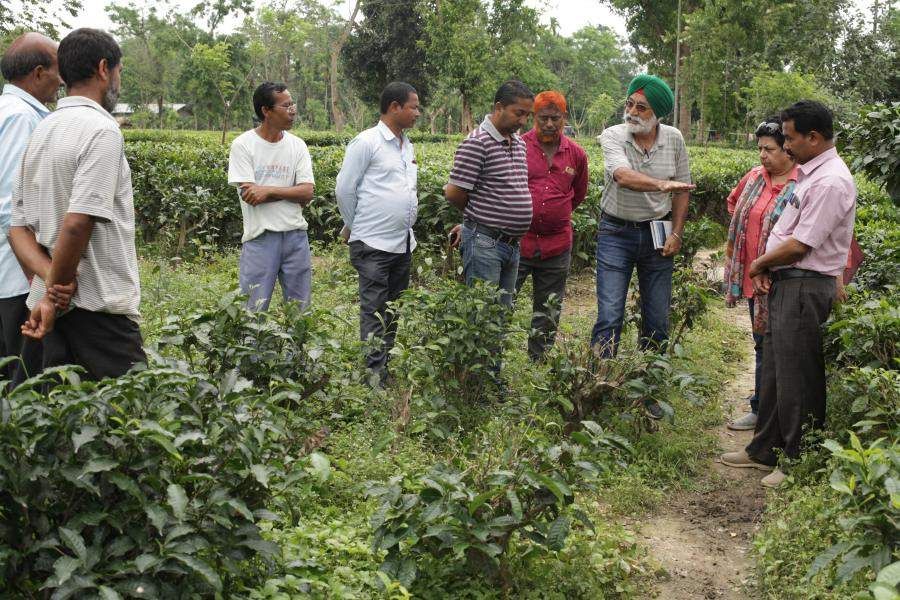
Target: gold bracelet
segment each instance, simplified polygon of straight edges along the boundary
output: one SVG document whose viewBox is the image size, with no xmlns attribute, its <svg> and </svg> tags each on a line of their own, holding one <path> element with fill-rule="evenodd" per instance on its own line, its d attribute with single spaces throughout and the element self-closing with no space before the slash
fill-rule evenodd
<svg viewBox="0 0 900 600">
<path fill-rule="evenodd" d="M 672 234 L 672 235 L 676 237 L 681 241 L 683 241 L 683 240 L 682 236 L 677 233 L 673 231 Z"/>
</svg>

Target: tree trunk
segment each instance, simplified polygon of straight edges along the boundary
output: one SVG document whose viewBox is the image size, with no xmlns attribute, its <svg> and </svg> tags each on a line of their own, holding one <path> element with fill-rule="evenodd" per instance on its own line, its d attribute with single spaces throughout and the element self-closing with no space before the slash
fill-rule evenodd
<svg viewBox="0 0 900 600">
<path fill-rule="evenodd" d="M 686 141 L 691 140 L 692 99 L 689 93 L 689 87 L 683 83 L 687 78 L 684 69 L 679 69 L 681 73 L 680 79 L 678 103 L 678 127 Z M 680 60 L 683 66 L 683 64 L 690 53 L 690 48 L 682 42 L 680 50 Z"/>
<path fill-rule="evenodd" d="M 463 133 L 470 133 L 474 128 L 474 126 L 470 101 L 466 94 L 462 92 L 461 97 L 462 104 L 461 115 L 461 128 Z"/>
<path fill-rule="evenodd" d="M 345 124 L 345 118 L 339 104 L 340 97 L 338 89 L 338 65 L 340 52 L 348 37 L 354 23 L 359 7 L 359 0 L 356 0 L 350 17 L 341 33 L 333 45 L 331 50 L 330 65 L 330 104 L 334 127 L 339 131 L 343 129 Z"/>
<path fill-rule="evenodd" d="M 163 128 L 163 109 L 164 99 L 161 94 L 157 99 L 157 105 L 158 111 L 157 116 L 158 128 L 161 129 Z"/>
</svg>

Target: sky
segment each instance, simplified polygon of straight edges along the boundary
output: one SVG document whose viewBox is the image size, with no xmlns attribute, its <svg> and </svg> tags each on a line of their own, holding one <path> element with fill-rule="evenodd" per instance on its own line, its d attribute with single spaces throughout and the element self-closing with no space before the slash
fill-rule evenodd
<svg viewBox="0 0 900 600">
<path fill-rule="evenodd" d="M 550 17 L 555 17 L 559 24 L 561 34 L 567 36 L 586 25 L 606 25 L 624 37 L 626 33 L 624 19 L 612 12 L 608 7 L 598 0 L 527 0 L 528 5 L 542 10 L 544 23 L 549 23 Z M 109 29 L 112 25 L 104 9 L 111 0 L 82 0 L 84 8 L 76 18 L 68 20 L 70 27 L 61 29 L 62 36 L 70 30 L 79 27 L 91 27 Z M 350 9 L 346 2 L 335 2 L 338 12 L 345 16 L 349 16 Z M 172 2 L 174 6 L 191 6 L 194 2 Z M 232 19 L 231 23 L 226 23 L 225 28 L 232 27 L 238 24 L 238 19 Z M 256 0 L 257 7 L 266 0 Z"/>
</svg>

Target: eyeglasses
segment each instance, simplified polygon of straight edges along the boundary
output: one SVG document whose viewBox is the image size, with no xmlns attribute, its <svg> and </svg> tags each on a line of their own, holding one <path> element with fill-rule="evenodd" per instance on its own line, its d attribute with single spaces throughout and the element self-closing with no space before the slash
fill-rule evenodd
<svg viewBox="0 0 900 600">
<path fill-rule="evenodd" d="M 642 104 L 636 103 L 629 98 L 625 103 L 625 109 L 630 110 L 635 107 L 639 113 L 643 113 L 651 109 L 649 106 Z"/>
<path fill-rule="evenodd" d="M 283 108 L 287 110 L 295 109 L 296 107 L 296 103 L 294 102 L 289 102 L 291 103 L 286 103 L 275 105 L 281 108 Z"/>
<path fill-rule="evenodd" d="M 773 134 L 781 133 L 781 126 L 779 123 L 762 121 L 757 127 L 756 130 L 759 131 L 761 130 Z"/>
</svg>

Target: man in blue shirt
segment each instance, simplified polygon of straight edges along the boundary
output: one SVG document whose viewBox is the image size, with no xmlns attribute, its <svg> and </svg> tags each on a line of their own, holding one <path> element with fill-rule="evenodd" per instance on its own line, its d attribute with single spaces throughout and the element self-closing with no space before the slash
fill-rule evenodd
<svg viewBox="0 0 900 600">
<path fill-rule="evenodd" d="M 341 170 L 337 176 L 335 194 L 345 227 L 343 234 L 349 242 L 351 262 L 359 275 L 360 313 L 360 337 L 364 341 L 373 336 L 383 341 L 367 355 L 366 365 L 379 379 L 381 386 L 386 383 L 388 358 L 396 333 L 396 316 L 385 306 L 396 299 L 409 285 L 411 253 L 416 244 L 412 229 L 417 213 L 417 166 L 412 144 L 403 132 L 414 126 L 420 113 L 418 95 L 411 85 L 401 82 L 392 82 L 385 87 L 380 98 L 380 121 L 376 126 L 360 133 L 348 145 Z"/>
<path fill-rule="evenodd" d="M 0 359 L 9 356 L 22 356 L 22 362 L 13 361 L 0 370 L 0 380 L 13 380 L 36 374 L 41 366 L 41 343 L 29 341 L 24 347 L 20 329 L 30 313 L 24 303 L 29 291 L 29 280 L 34 273 L 24 273 L 7 240 L 10 221 L 12 190 L 23 152 L 32 132 L 39 122 L 51 112 L 44 104 L 55 102 L 61 82 L 57 61 L 57 43 L 42 35 L 34 32 L 24 34 L 13 41 L 0 62 L 0 69 L 6 81 L 0 99 Z M 43 253 L 35 262 L 49 267 L 50 258 Z"/>
</svg>

